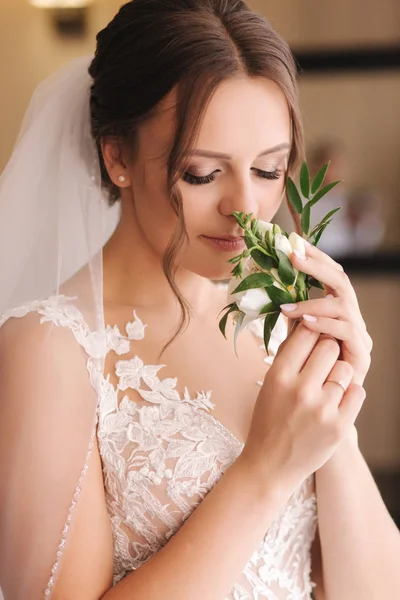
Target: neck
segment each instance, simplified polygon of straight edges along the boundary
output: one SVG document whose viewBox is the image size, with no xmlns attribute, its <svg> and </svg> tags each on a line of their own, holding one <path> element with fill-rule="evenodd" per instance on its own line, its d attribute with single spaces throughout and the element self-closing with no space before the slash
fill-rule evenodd
<svg viewBox="0 0 400 600">
<path fill-rule="evenodd" d="M 174 311 L 180 309 L 177 300 L 165 276 L 162 265 L 162 257 L 149 244 L 139 227 L 133 211 L 122 204 L 121 218 L 114 233 L 103 249 L 104 297 L 105 304 L 134 307 L 144 307 L 157 310 L 161 309 Z M 215 287 L 211 280 L 179 267 L 174 276 L 175 282 L 180 292 L 190 305 L 194 315 L 200 315 L 208 311 L 216 302 Z"/>
</svg>

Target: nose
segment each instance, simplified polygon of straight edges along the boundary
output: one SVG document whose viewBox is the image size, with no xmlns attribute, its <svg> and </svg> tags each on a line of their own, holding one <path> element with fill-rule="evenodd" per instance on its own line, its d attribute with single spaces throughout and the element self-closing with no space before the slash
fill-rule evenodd
<svg viewBox="0 0 400 600">
<path fill-rule="evenodd" d="M 242 212 L 246 214 L 251 213 L 256 217 L 257 217 L 259 209 L 259 203 L 256 197 L 254 186 L 251 185 L 251 180 L 244 178 L 237 178 L 233 184 L 225 192 L 220 201 L 219 212 L 225 216 L 232 215 L 233 212 Z"/>
</svg>

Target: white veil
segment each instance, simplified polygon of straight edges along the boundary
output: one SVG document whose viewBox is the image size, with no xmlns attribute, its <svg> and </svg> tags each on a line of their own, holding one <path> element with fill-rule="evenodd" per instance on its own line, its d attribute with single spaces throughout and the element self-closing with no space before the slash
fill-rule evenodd
<svg viewBox="0 0 400 600">
<path fill-rule="evenodd" d="M 87 467 L 96 424 L 97 395 L 93 381 L 89 381 L 87 357 L 70 332 L 47 322 L 40 324 L 40 315 L 29 313 L 29 307 L 37 299 L 54 296 L 53 307 L 56 312 L 61 294 L 77 298 L 79 309 L 92 333 L 104 335 L 102 280 L 102 247 L 118 221 L 118 209 L 108 207 L 101 185 L 100 168 L 96 146 L 91 136 L 90 115 L 90 88 L 92 81 L 88 73 L 90 58 L 85 57 L 76 61 L 40 85 L 34 94 L 11 158 L 0 179 L 0 584 L 5 600 L 38 600 L 50 597 L 64 553 Z M 102 368 L 102 357 L 98 357 L 96 368 Z"/>
</svg>

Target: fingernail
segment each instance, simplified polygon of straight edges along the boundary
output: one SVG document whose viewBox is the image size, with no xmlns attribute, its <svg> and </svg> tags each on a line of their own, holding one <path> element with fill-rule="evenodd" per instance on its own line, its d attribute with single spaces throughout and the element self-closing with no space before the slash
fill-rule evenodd
<svg viewBox="0 0 400 600">
<path fill-rule="evenodd" d="M 325 296 L 326 299 L 330 299 L 335 297 L 334 296 L 333 294 L 329 294 Z"/>
<path fill-rule="evenodd" d="M 318 319 L 315 317 L 310 315 L 304 314 L 303 317 L 304 320 L 308 322 L 317 322 Z"/>
<path fill-rule="evenodd" d="M 299 251 L 295 249 L 294 252 L 295 255 L 301 260 L 306 260 L 307 257 L 299 252 Z"/>
<path fill-rule="evenodd" d="M 304 239 L 304 242 L 306 246 L 311 246 L 311 243 Z"/>
<path fill-rule="evenodd" d="M 283 304 L 281 305 L 281 309 L 287 312 L 291 312 L 296 310 L 298 306 L 299 305 L 291 303 L 289 304 Z"/>
</svg>

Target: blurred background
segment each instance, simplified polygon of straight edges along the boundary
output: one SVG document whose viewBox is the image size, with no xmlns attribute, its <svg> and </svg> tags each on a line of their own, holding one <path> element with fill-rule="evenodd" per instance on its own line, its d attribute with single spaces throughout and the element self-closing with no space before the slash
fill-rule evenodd
<svg viewBox="0 0 400 600">
<path fill-rule="evenodd" d="M 299 64 L 299 77 L 307 145 L 307 158 L 313 173 L 328 160 L 332 161 L 329 177 L 345 181 L 317 206 L 321 213 L 313 212 L 315 220 L 337 206 L 343 207 L 321 240 L 321 247 L 341 262 L 353 281 L 365 319 L 374 342 L 372 367 L 366 381 L 367 399 L 357 423 L 361 449 L 374 474 L 388 507 L 400 526 L 400 367 L 400 321 L 398 315 L 400 298 L 400 0 L 249 0 L 250 6 L 267 17 L 289 43 Z M 0 0 L 0 173 L 9 158 L 23 115 L 35 86 L 49 74 L 76 57 L 93 52 L 96 32 L 108 23 L 123 2 L 118 0 Z M 276 219 L 286 229 L 292 229 L 287 211 L 283 208 Z"/>
</svg>

